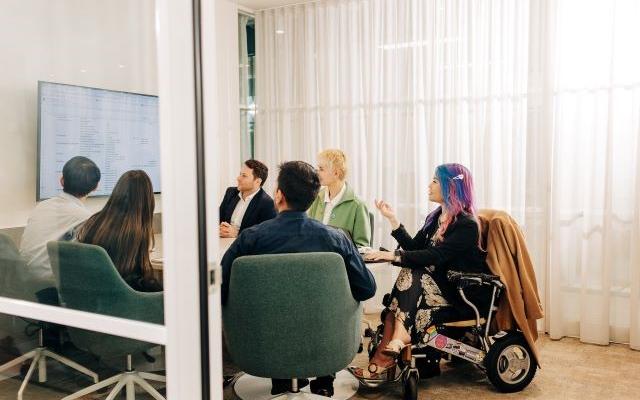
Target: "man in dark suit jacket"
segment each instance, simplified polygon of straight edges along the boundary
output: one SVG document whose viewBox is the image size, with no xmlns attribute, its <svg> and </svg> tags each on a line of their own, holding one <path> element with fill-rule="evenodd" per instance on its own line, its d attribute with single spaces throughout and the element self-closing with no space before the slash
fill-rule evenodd
<svg viewBox="0 0 640 400">
<path fill-rule="evenodd" d="M 229 238 L 237 237 L 240 231 L 275 217 L 276 213 L 272 199 L 262 188 L 268 176 L 268 168 L 262 162 L 255 160 L 246 160 L 237 179 L 237 187 L 228 187 L 219 209 L 220 227 L 220 237 Z"/>
</svg>

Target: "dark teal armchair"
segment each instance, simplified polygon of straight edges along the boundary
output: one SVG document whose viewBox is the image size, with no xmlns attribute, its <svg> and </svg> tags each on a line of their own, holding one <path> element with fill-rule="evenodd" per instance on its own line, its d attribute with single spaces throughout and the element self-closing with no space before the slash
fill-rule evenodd
<svg viewBox="0 0 640 400">
<path fill-rule="evenodd" d="M 329 375 L 341 370 L 353 360 L 360 343 L 360 329 L 361 305 L 352 298 L 343 258 L 335 253 L 299 253 L 239 257 L 234 261 L 230 278 L 228 302 L 223 308 L 223 323 L 228 350 L 236 365 L 248 374 L 265 378 L 293 379 Z"/>
<path fill-rule="evenodd" d="M 14 242 L 8 235 L 0 233 L 0 296 L 27 301 L 36 301 L 35 290 L 47 286 L 47 282 L 41 280 L 21 278 L 21 276 L 28 276 L 26 272 L 27 264 L 20 254 Z M 54 360 L 66 366 L 74 369 L 90 377 L 94 382 L 98 382 L 98 375 L 94 372 L 64 356 L 59 355 L 44 346 L 42 322 L 32 322 L 38 326 L 38 347 L 0 366 L 0 374 L 30 360 L 29 367 L 18 391 L 17 399 L 22 400 L 27 385 L 36 371 L 38 380 L 42 383 L 47 381 L 47 361 Z"/>
<path fill-rule="evenodd" d="M 102 247 L 74 242 L 49 242 L 47 247 L 62 306 L 72 309 L 159 324 L 164 324 L 163 292 L 149 293 L 135 291 L 122 279 L 107 253 Z M 134 383 L 140 386 L 157 400 L 165 398 L 145 380 L 165 382 L 164 376 L 133 370 L 131 362 L 131 354 L 145 351 L 158 345 L 75 328 L 69 328 L 70 337 L 75 345 L 97 355 L 126 355 L 126 370 L 122 373 L 91 386 L 64 398 L 64 400 L 76 399 L 115 383 L 112 394 L 116 394 L 126 386 L 127 398 L 134 398 Z"/>
</svg>

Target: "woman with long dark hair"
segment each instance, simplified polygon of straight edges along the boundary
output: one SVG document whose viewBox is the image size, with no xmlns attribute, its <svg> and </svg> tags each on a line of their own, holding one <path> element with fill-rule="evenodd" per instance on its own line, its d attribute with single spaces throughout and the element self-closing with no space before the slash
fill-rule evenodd
<svg viewBox="0 0 640 400">
<path fill-rule="evenodd" d="M 120 177 L 109 199 L 103 209 L 89 218 L 77 231 L 76 237 L 79 242 L 101 246 L 106 250 L 123 279 L 134 289 L 140 291 L 162 291 L 162 286 L 153 276 L 150 258 L 150 251 L 153 245 L 153 215 L 155 204 L 151 180 L 143 170 L 133 170 L 125 173 Z"/>
<path fill-rule="evenodd" d="M 467 168 L 459 164 L 443 164 L 436 168 L 433 179 L 429 186 L 429 200 L 441 205 L 428 216 L 422 229 L 412 238 L 398 220 L 391 206 L 383 201 L 377 201 L 376 205 L 384 217 L 388 219 L 393 229 L 392 234 L 401 248 L 393 252 L 384 251 L 369 253 L 366 260 L 390 261 L 402 267 L 390 297 L 391 301 L 386 310 L 383 340 L 372 357 L 368 369 L 352 368 L 352 373 L 359 378 L 384 380 L 391 378 L 395 370 L 395 358 L 408 343 L 425 344 L 428 340 L 426 329 L 436 323 L 458 318 L 471 309 L 463 303 L 454 286 L 447 279 L 447 271 L 490 273 L 485 261 L 486 253 L 480 248 L 480 229 L 476 215 L 472 175 Z M 469 290 L 464 294 L 482 310 L 487 308 L 488 298 L 476 290 Z M 439 374 L 439 355 L 432 354 L 430 375 Z"/>
</svg>

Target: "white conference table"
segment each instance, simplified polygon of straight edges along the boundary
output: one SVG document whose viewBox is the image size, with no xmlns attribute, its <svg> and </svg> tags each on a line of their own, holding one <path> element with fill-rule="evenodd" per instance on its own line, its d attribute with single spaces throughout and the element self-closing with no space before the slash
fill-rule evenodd
<svg viewBox="0 0 640 400">
<path fill-rule="evenodd" d="M 370 299 L 363 302 L 363 306 L 365 314 L 380 313 L 383 309 L 382 301 L 385 293 L 390 293 L 397 278 L 400 268 L 393 266 L 387 262 L 379 263 L 367 263 L 366 266 L 372 273 L 376 282 L 377 287 L 376 294 Z M 162 282 L 163 258 L 163 247 L 162 234 L 154 234 L 155 245 L 151 255 L 151 261 L 154 272 L 154 276 Z M 235 239 L 233 238 L 220 238 L 219 246 L 220 256 L 220 260 Z"/>
<path fill-rule="evenodd" d="M 154 277 L 162 282 L 163 260 L 163 241 L 162 234 L 154 234 L 154 247 L 150 255 L 152 267 L 154 271 Z M 220 238 L 219 247 L 221 257 L 228 249 L 235 239 L 233 238 Z"/>
</svg>

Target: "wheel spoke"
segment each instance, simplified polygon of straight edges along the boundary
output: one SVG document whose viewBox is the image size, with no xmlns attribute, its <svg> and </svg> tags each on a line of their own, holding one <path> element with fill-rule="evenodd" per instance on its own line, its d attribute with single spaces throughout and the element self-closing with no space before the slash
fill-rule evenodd
<svg viewBox="0 0 640 400">
<path fill-rule="evenodd" d="M 512 364 L 514 368 L 516 368 L 520 370 L 523 370 L 527 368 L 528 363 L 526 359 L 515 359 Z"/>
<path fill-rule="evenodd" d="M 499 357 L 497 366 L 498 368 L 498 374 L 505 383 L 514 384 L 518 382 L 526 376 L 530 367 L 531 369 L 529 354 L 525 349 L 517 345 L 513 345 L 505 348 L 501 353 Z"/>
</svg>

